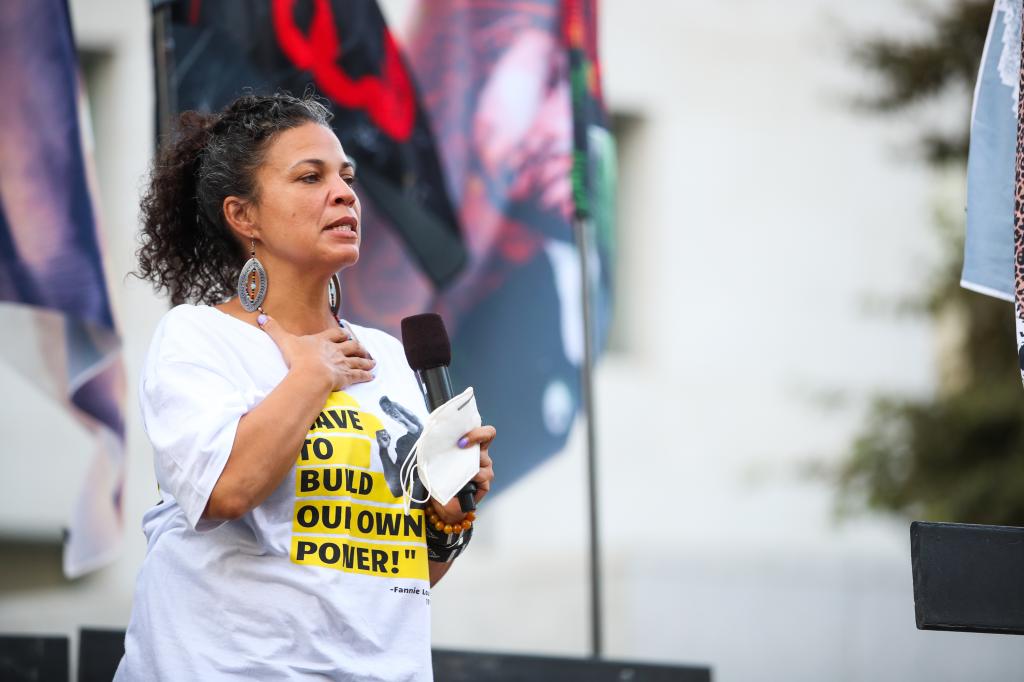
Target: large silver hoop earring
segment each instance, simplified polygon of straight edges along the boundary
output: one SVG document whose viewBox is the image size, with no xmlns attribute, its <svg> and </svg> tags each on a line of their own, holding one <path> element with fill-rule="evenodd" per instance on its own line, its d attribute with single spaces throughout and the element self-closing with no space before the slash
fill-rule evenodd
<svg viewBox="0 0 1024 682">
<path fill-rule="evenodd" d="M 238 278 L 237 293 L 242 307 L 248 312 L 264 312 L 262 306 L 265 299 L 268 287 L 268 276 L 261 262 L 255 256 L 255 242 L 251 239 L 251 257 L 244 265 Z"/>
<path fill-rule="evenodd" d="M 340 311 L 341 299 L 340 279 L 338 277 L 337 273 L 331 275 L 328 285 L 328 296 L 329 306 L 333 316 L 337 317 Z"/>
</svg>

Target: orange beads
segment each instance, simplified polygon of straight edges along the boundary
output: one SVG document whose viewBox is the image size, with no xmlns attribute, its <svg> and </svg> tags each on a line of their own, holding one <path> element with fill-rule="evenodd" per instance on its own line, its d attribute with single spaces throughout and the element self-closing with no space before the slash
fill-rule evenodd
<svg viewBox="0 0 1024 682">
<path fill-rule="evenodd" d="M 449 523 L 443 521 L 433 510 L 427 510 L 427 514 L 429 525 L 436 530 L 447 534 L 460 533 L 470 529 L 476 517 L 474 512 L 469 512 L 461 522 Z"/>
</svg>

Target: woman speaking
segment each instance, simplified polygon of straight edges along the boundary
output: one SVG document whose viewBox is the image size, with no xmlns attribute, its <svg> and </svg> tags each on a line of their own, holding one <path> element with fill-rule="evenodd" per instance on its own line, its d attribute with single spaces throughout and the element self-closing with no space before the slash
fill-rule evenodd
<svg viewBox="0 0 1024 682">
<path fill-rule="evenodd" d="M 472 517 L 462 513 L 456 500 L 443 507 L 433 499 L 403 514 L 401 493 L 384 475 L 405 464 L 394 443 L 422 431 L 427 416 L 422 395 L 398 341 L 382 331 L 349 324 L 338 316 L 341 294 L 336 272 L 357 263 L 363 233 L 353 167 L 329 125 L 330 113 L 314 98 L 243 96 L 217 115 L 182 114 L 178 135 L 161 150 L 142 204 L 143 232 L 138 271 L 178 303 L 159 323 L 141 373 L 140 398 L 145 428 L 153 444 L 160 500 L 142 519 L 149 547 L 138 580 L 118 680 L 327 679 L 430 680 L 430 590 L 472 536 Z M 494 475 L 487 451 L 496 430 L 486 425 L 468 432 L 458 446 L 480 445 L 477 501 L 487 493 Z"/>
</svg>

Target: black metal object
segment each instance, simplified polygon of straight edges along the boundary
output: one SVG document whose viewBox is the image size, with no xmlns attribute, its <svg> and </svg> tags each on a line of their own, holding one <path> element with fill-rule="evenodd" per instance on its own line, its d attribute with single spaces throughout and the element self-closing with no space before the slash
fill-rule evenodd
<svg viewBox="0 0 1024 682">
<path fill-rule="evenodd" d="M 915 608 L 917 628 L 927 630 L 948 630 L 985 633 L 1024 634 L 1024 528 L 1003 526 L 945 523 L 913 522 L 910 529 Z"/>
<path fill-rule="evenodd" d="M 174 79 L 174 44 L 171 24 L 172 0 L 152 0 L 153 20 L 152 38 L 154 59 L 154 73 L 155 79 L 157 144 L 170 133 L 172 118 L 177 111 L 177 94 Z"/>
<path fill-rule="evenodd" d="M 697 666 L 686 666 L 619 661 L 489 653 L 476 653 L 438 649 L 433 649 L 433 671 L 436 682 L 475 682 L 481 680 L 493 682 L 711 682 L 711 668 Z"/>
<path fill-rule="evenodd" d="M 427 404 L 428 408 L 431 412 L 447 402 L 447 400 L 441 398 L 440 396 L 448 395 L 450 400 L 454 393 L 450 377 L 447 371 L 443 372 L 439 371 L 435 372 L 421 371 L 416 373 L 421 382 L 423 391 L 427 398 Z"/>
<path fill-rule="evenodd" d="M 69 678 L 69 643 L 67 637 L 59 636 L 0 635 L 0 680 L 7 682 L 67 682 Z"/>
<path fill-rule="evenodd" d="M 587 477 L 587 499 L 589 552 L 591 651 L 595 659 L 603 656 L 603 621 L 601 573 L 600 530 L 597 502 L 598 494 L 598 467 L 594 401 L 593 376 L 594 361 L 591 282 L 589 259 L 591 222 L 587 219 L 577 216 L 573 222 L 580 265 L 581 304 L 583 316 L 584 358 L 580 368 L 581 407 L 585 417 Z"/>
<path fill-rule="evenodd" d="M 406 317 L 401 320 L 402 342 L 408 364 L 414 371 L 424 396 L 428 411 L 433 412 L 453 398 L 455 394 L 449 372 L 451 361 L 451 344 L 443 319 L 438 313 L 423 313 Z M 462 513 L 476 511 L 477 484 L 469 480 L 457 495 Z M 457 407 L 461 410 L 466 403 Z"/>
<path fill-rule="evenodd" d="M 125 632 L 121 630 L 95 629 L 84 628 L 80 629 L 77 682 L 109 682 L 113 677 L 124 653 Z"/>
</svg>

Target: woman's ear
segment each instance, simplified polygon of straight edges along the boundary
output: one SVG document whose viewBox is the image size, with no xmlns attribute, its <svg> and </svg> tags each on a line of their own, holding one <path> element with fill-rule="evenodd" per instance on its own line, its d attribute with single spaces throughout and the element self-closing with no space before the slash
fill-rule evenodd
<svg viewBox="0 0 1024 682">
<path fill-rule="evenodd" d="M 228 196 L 223 200 L 222 209 L 226 222 L 233 233 L 246 244 L 251 240 L 259 237 L 259 230 L 253 218 L 253 208 L 252 203 L 237 196 Z"/>
</svg>

